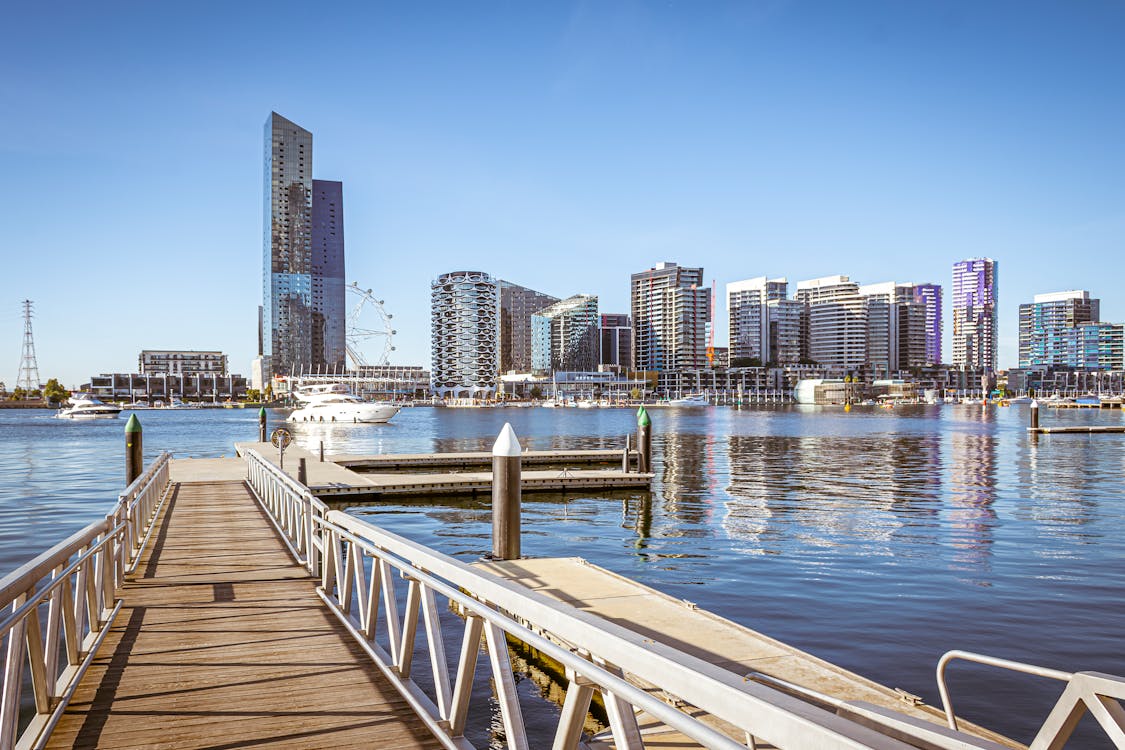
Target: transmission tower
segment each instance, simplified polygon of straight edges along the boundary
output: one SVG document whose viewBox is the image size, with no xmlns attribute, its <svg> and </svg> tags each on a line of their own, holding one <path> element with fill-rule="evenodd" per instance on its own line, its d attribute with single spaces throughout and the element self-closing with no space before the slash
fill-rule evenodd
<svg viewBox="0 0 1125 750">
<path fill-rule="evenodd" d="M 31 322 L 33 314 L 31 300 L 24 300 L 22 304 L 24 308 L 24 327 L 23 350 L 16 387 L 24 389 L 25 394 L 41 390 L 40 376 L 35 351 Z"/>
</svg>

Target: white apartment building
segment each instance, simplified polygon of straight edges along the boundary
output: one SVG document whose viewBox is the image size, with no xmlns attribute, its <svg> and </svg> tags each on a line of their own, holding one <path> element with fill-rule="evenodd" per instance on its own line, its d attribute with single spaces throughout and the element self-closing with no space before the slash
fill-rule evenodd
<svg viewBox="0 0 1125 750">
<path fill-rule="evenodd" d="M 703 285 L 703 269 L 681 267 L 674 263 L 661 262 L 653 268 L 631 275 L 631 317 L 633 328 L 633 353 L 635 370 L 660 371 L 671 369 L 700 368 L 707 366 L 706 346 L 711 304 L 711 290 Z"/>
<path fill-rule="evenodd" d="M 859 369 L 867 363 L 867 337 L 866 302 L 859 292 L 859 285 L 846 276 L 836 275 L 798 282 L 796 300 L 806 305 L 806 332 L 809 358 L 820 365 Z"/>
<path fill-rule="evenodd" d="M 431 283 L 431 317 L 432 351 L 431 386 L 437 396 L 480 398 L 495 395 L 499 370 L 499 285 L 489 274 L 477 271 L 458 271 L 441 275 Z"/>
<path fill-rule="evenodd" d="M 926 364 L 926 331 L 927 309 L 926 304 L 918 298 L 914 283 L 883 282 L 859 287 L 859 294 L 864 298 L 867 318 L 867 367 L 886 376 L 903 369 Z"/>
<path fill-rule="evenodd" d="M 788 283 L 786 278 L 771 279 L 764 276 L 731 283 L 726 286 L 730 359 L 757 359 L 764 363 L 797 363 L 801 357 L 801 320 L 804 304 L 788 298 Z"/>
</svg>

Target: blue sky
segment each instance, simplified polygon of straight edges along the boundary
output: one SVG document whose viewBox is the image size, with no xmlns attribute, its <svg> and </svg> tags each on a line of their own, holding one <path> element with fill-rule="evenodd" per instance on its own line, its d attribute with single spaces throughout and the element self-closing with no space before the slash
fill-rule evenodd
<svg viewBox="0 0 1125 750">
<path fill-rule="evenodd" d="M 1017 306 L 1039 292 L 1084 287 L 1102 299 L 1102 319 L 1125 321 L 1120 285 L 1125 217 L 1125 4 L 1118 2 L 599 2 L 269 3 L 27 3 L 7 8 L 0 40 L 0 198 L 4 268 L 0 289 L 0 380 L 14 386 L 22 341 L 21 299 L 36 301 L 35 331 L 41 372 L 75 386 L 96 372 L 134 370 L 140 348 L 223 349 L 237 372 L 249 373 L 261 287 L 263 122 L 273 109 L 314 132 L 314 177 L 344 181 L 348 279 L 374 288 L 396 320 L 396 362 L 429 364 L 429 281 L 443 271 L 472 267 L 560 296 L 595 292 L 605 312 L 628 311 L 628 275 L 664 259 L 704 267 L 707 279 L 725 282 L 764 274 L 797 280 L 842 272 L 863 283 L 934 280 L 948 287 L 953 261 L 982 254 L 999 260 L 1001 366 L 1016 364 Z M 727 324 L 719 309 L 719 344 Z"/>
</svg>

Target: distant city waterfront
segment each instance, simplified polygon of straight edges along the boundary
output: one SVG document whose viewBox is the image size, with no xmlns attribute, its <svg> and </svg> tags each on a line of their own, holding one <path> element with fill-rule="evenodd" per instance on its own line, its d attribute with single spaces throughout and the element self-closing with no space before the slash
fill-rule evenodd
<svg viewBox="0 0 1125 750">
<path fill-rule="evenodd" d="M 1028 437 L 1026 407 L 947 405 L 883 409 L 796 407 L 665 409 L 654 411 L 656 482 L 653 492 L 596 497 L 527 496 L 523 552 L 532 556 L 576 554 L 877 680 L 938 703 L 932 671 L 941 652 L 961 648 L 1067 670 L 1125 671 L 1118 638 L 1125 607 L 1125 541 L 1119 531 L 1125 518 L 1125 435 Z M 105 512 L 122 482 L 122 420 L 75 424 L 51 418 L 52 411 L 0 411 L 0 570 L 7 571 Z M 404 409 L 391 424 L 372 426 L 294 426 L 298 445 L 331 453 L 420 452 L 488 449 L 505 421 L 511 423 L 527 448 L 617 448 L 635 423 L 631 409 Z M 1058 685 L 970 666 L 953 667 L 949 679 L 959 713 L 1026 742 L 1057 696 Z M 489 549 L 489 507 L 486 501 L 372 505 L 350 509 L 367 520 L 462 559 L 476 559 Z M 231 455 L 233 442 L 256 436 L 256 413 L 246 410 L 140 411 L 148 459 L 167 448 L 180 457 Z M 1045 424 L 1125 424 L 1121 410 L 1043 410 Z M 1103 739 L 1076 737 L 1075 747 L 1104 747 Z"/>
</svg>

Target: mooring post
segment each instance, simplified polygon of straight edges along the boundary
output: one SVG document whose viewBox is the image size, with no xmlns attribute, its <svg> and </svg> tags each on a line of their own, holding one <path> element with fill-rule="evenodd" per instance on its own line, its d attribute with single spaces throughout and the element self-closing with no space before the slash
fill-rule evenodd
<svg viewBox="0 0 1125 750">
<path fill-rule="evenodd" d="M 506 422 L 493 447 L 492 508 L 492 558 L 498 560 L 518 559 L 520 554 L 521 476 L 521 446 L 511 424 Z"/>
<path fill-rule="evenodd" d="M 639 454 L 639 473 L 647 473 L 651 472 L 651 419 L 647 411 L 642 405 L 638 410 L 637 425 L 637 446 Z"/>
<path fill-rule="evenodd" d="M 322 439 L 319 443 L 319 462 L 324 462 L 324 443 Z"/>
<path fill-rule="evenodd" d="M 143 438 L 141 425 L 135 414 L 131 414 L 125 428 L 126 466 L 126 486 L 132 484 L 143 472 Z"/>
<path fill-rule="evenodd" d="M 263 405 L 260 409 L 258 417 L 259 425 L 259 442 L 263 443 L 267 442 L 267 413 Z"/>
<path fill-rule="evenodd" d="M 298 459 L 297 481 L 302 485 L 308 487 L 307 476 L 307 465 L 306 458 L 302 457 Z"/>
<path fill-rule="evenodd" d="M 630 473 L 630 435 L 626 433 L 624 441 L 624 448 L 622 458 L 622 473 Z"/>
<path fill-rule="evenodd" d="M 1037 400 L 1033 400 L 1030 405 L 1030 429 L 1034 431 L 1039 429 L 1039 405 Z"/>
</svg>

